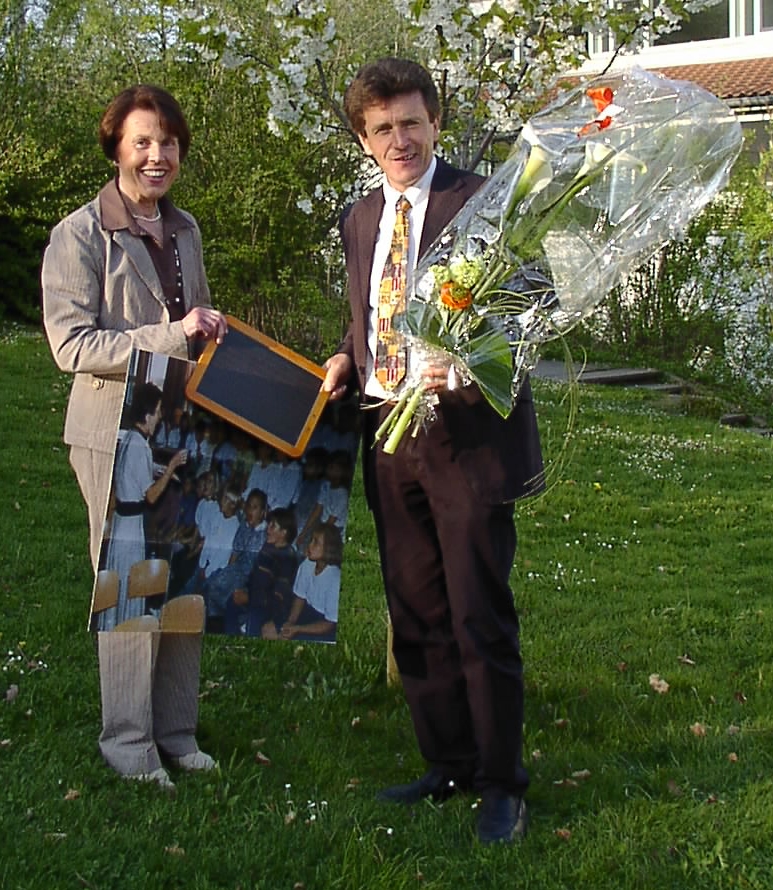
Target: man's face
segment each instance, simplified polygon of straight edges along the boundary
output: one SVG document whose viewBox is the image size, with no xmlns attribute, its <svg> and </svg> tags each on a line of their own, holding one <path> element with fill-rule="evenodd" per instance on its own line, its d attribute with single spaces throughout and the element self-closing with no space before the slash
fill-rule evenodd
<svg viewBox="0 0 773 890">
<path fill-rule="evenodd" d="M 147 414 L 147 423 L 148 435 L 152 436 L 157 428 L 162 416 L 161 402 L 159 402 L 153 414 Z"/>
<path fill-rule="evenodd" d="M 364 112 L 365 134 L 359 136 L 364 151 L 375 160 L 383 171 L 390 185 L 401 192 L 418 181 L 430 165 L 439 130 L 437 120 L 431 122 L 420 91 L 396 96 L 383 103 L 368 107 Z"/>
</svg>

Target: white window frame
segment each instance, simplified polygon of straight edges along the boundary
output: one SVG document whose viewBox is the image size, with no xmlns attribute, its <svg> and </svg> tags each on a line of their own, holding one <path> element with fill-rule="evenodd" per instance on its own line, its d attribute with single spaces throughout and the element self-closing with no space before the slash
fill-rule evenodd
<svg viewBox="0 0 773 890">
<path fill-rule="evenodd" d="M 770 28 L 762 29 L 763 0 L 752 0 L 751 22 L 747 24 L 746 0 L 729 0 L 729 38 L 734 38 L 755 36 L 773 31 L 773 21 Z M 616 48 L 613 35 L 607 31 L 593 31 L 588 33 L 588 48 L 590 57 L 602 55 L 613 52 Z M 621 0 L 606 0 L 610 8 L 618 5 Z M 643 0 L 642 4 L 651 6 L 652 0 Z"/>
</svg>

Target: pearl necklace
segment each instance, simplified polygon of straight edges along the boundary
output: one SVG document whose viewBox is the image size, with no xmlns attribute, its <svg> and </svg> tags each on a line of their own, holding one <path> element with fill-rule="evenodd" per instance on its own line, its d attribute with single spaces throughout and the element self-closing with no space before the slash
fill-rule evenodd
<svg viewBox="0 0 773 890">
<path fill-rule="evenodd" d="M 137 220 L 148 222 L 156 222 L 161 219 L 161 215 L 160 208 L 157 207 L 156 215 L 152 217 L 143 216 L 138 214 L 132 214 L 133 218 Z"/>
</svg>

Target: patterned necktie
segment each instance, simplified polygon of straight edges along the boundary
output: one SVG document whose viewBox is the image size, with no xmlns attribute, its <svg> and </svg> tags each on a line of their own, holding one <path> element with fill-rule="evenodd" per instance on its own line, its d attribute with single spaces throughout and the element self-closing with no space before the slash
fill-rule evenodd
<svg viewBox="0 0 773 890">
<path fill-rule="evenodd" d="M 402 380 L 406 372 L 407 347 L 402 336 L 392 329 L 392 315 L 404 311 L 409 239 L 408 215 L 411 206 L 406 197 L 402 196 L 397 200 L 395 225 L 389 254 L 383 270 L 379 291 L 377 342 L 375 361 L 376 377 L 384 389 L 390 391 Z"/>
</svg>

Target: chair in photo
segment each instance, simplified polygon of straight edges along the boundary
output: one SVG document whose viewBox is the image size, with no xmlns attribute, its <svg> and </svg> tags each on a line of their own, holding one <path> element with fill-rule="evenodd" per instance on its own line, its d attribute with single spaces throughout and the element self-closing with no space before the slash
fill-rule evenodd
<svg viewBox="0 0 773 890">
<path fill-rule="evenodd" d="M 153 558 L 134 563 L 129 571 L 128 596 L 131 600 L 136 597 L 148 597 L 160 595 L 166 596 L 170 570 L 169 562 L 163 559 Z"/>
<path fill-rule="evenodd" d="M 118 603 L 119 587 L 119 577 L 117 571 L 104 569 L 98 571 L 95 583 L 92 610 L 92 614 L 97 614 L 111 608 L 116 607 Z"/>
<path fill-rule="evenodd" d="M 160 630 L 165 633 L 202 633 L 205 625 L 205 602 L 203 596 L 192 594 L 174 598 L 165 603 L 160 613 Z"/>
<path fill-rule="evenodd" d="M 143 615 L 128 619 L 114 627 L 114 632 L 140 632 L 157 631 L 159 627 L 158 619 L 150 615 Z"/>
</svg>

